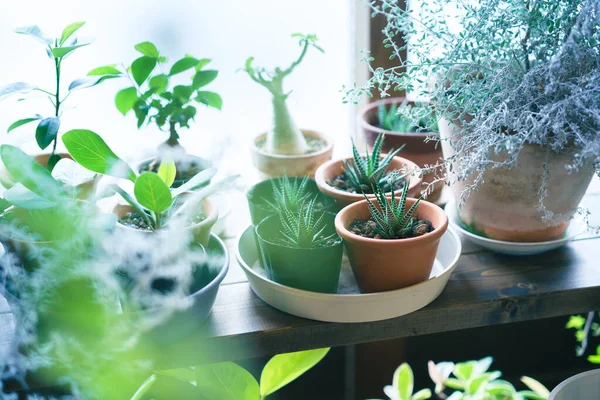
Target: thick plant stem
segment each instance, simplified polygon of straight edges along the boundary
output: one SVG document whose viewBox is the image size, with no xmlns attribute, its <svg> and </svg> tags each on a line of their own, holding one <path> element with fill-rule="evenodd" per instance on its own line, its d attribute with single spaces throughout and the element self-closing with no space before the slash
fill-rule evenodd
<svg viewBox="0 0 600 400">
<path fill-rule="evenodd" d="M 267 137 L 266 148 L 267 152 L 274 154 L 287 155 L 296 155 L 305 154 L 308 147 L 305 138 L 292 119 L 286 103 L 285 97 L 274 93 L 273 100 L 273 111 L 274 121 L 273 130 L 267 133 Z"/>
<path fill-rule="evenodd" d="M 179 136 L 175 128 L 175 122 L 171 121 L 170 120 L 169 127 L 169 131 L 170 135 L 167 141 L 165 142 L 168 146 L 175 147 L 179 146 L 179 144 L 178 140 Z"/>
<path fill-rule="evenodd" d="M 57 58 L 55 58 L 55 64 L 56 82 L 55 105 L 55 117 L 59 118 L 60 104 L 61 104 L 60 99 L 60 77 L 61 73 L 60 64 L 60 60 Z M 56 151 L 58 139 L 58 133 L 53 141 L 53 145 L 51 155 L 55 155 Z"/>
</svg>

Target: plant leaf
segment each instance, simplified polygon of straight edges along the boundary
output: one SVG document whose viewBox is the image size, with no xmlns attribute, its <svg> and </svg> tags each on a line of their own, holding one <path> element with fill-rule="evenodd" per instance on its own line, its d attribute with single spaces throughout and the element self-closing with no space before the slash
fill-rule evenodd
<svg viewBox="0 0 600 400">
<path fill-rule="evenodd" d="M 156 173 L 150 172 L 143 172 L 136 180 L 134 188 L 134 195 L 139 204 L 157 214 L 164 213 L 172 205 L 173 199 L 169 188 L 161 178 Z"/>
<path fill-rule="evenodd" d="M 71 46 L 52 48 L 52 53 L 56 58 L 60 58 L 64 57 L 73 51 L 81 47 L 83 47 L 89 45 L 89 43 L 81 43 L 83 44 L 79 44 Z"/>
<path fill-rule="evenodd" d="M 543 384 L 536 380 L 532 378 L 527 376 L 523 376 L 522 378 L 521 376 L 521 382 L 523 382 L 527 387 L 540 396 L 546 398 L 549 396 L 550 392 Z"/>
<path fill-rule="evenodd" d="M 47 209 L 56 206 L 55 202 L 42 198 L 32 191 L 28 189 L 20 183 L 17 183 L 4 193 L 4 199 L 15 206 L 25 209 Z"/>
<path fill-rule="evenodd" d="M 151 77 L 149 82 L 149 86 L 151 90 L 155 93 L 159 94 L 163 92 L 168 87 L 168 83 L 169 81 L 167 76 L 163 74 L 162 74 Z"/>
<path fill-rule="evenodd" d="M 59 44 L 62 46 L 66 41 L 72 35 L 86 23 L 84 22 L 76 22 L 70 24 L 66 27 L 64 29 L 61 35 L 61 38 Z"/>
<path fill-rule="evenodd" d="M 131 66 L 131 72 L 133 77 L 135 81 L 138 85 L 142 85 L 148 78 L 156 66 L 157 60 L 154 58 L 146 56 L 142 56 L 134 61 Z"/>
<path fill-rule="evenodd" d="M 4 99 L 10 95 L 17 93 L 26 93 L 31 91 L 35 89 L 36 87 L 32 85 L 22 82 L 16 82 L 0 87 L 0 100 Z"/>
<path fill-rule="evenodd" d="M 92 131 L 77 129 L 65 133 L 62 137 L 63 142 L 73 159 L 86 168 L 94 172 L 111 176 L 128 179 L 135 183 L 136 177 L 134 172 L 124 161 L 117 157 L 100 136 Z"/>
<path fill-rule="evenodd" d="M 170 70 L 169 75 L 169 76 L 173 76 L 174 75 L 185 71 L 196 66 L 199 62 L 200 61 L 192 57 L 184 57 L 173 64 Z"/>
<path fill-rule="evenodd" d="M 52 44 L 52 39 L 46 37 L 41 30 L 37 25 L 28 26 L 22 27 L 15 29 L 15 33 L 24 34 L 30 36 L 39 42 L 48 45 Z"/>
<path fill-rule="evenodd" d="M 69 91 L 82 89 L 92 87 L 97 85 L 105 80 L 109 79 L 118 78 L 121 76 L 119 75 L 105 75 L 101 76 L 90 76 L 74 80 L 68 87 Z"/>
<path fill-rule="evenodd" d="M 137 89 L 134 87 L 128 87 L 130 88 L 123 89 L 118 92 L 115 97 L 115 104 L 117 108 L 121 114 L 126 115 L 134 106 L 138 99 Z"/>
<path fill-rule="evenodd" d="M 73 187 L 75 187 L 91 181 L 95 178 L 96 174 L 83 167 L 69 158 L 62 158 L 54 166 L 51 173 L 52 177 L 58 181 Z"/>
<path fill-rule="evenodd" d="M 57 163 L 62 159 L 60 155 L 55 153 L 53 154 L 51 154 L 47 161 L 46 168 L 48 171 L 52 172 Z"/>
<path fill-rule="evenodd" d="M 424 400 L 428 399 L 432 397 L 432 393 L 430 389 L 422 389 L 415 394 L 413 395 L 412 400 Z"/>
<path fill-rule="evenodd" d="M 178 369 L 162 370 L 155 373 L 162 375 L 169 376 L 182 381 L 187 382 L 194 384 L 195 383 L 196 375 L 194 370 L 190 368 L 176 368 Z"/>
<path fill-rule="evenodd" d="M 198 391 L 202 396 L 208 400 L 259 400 L 260 396 L 259 385 L 251 374 L 243 368 L 232 362 L 219 363 L 219 364 L 196 366 L 196 379 Z"/>
<path fill-rule="evenodd" d="M 393 385 L 396 389 L 399 400 L 411 400 L 414 384 L 414 376 L 411 368 L 408 363 L 403 363 L 395 370 L 393 377 Z"/>
<path fill-rule="evenodd" d="M 158 175 L 168 187 L 171 187 L 174 181 L 176 174 L 176 167 L 174 162 L 166 162 L 162 161 L 160 165 L 157 172 Z"/>
<path fill-rule="evenodd" d="M 195 66 L 195 70 L 198 71 L 199 71 L 205 66 L 212 61 L 210 60 L 212 59 L 208 59 L 204 58 L 206 59 L 199 59 L 197 64 Z"/>
<path fill-rule="evenodd" d="M 59 182 L 52 178 L 49 171 L 41 165 L 36 162 L 35 159 L 29 156 L 16 147 L 8 145 L 2 145 L 0 148 L 0 156 L 4 165 L 15 181 L 20 183 L 27 188 L 39 196 L 51 201 L 56 201 L 64 195 L 63 190 Z"/>
<path fill-rule="evenodd" d="M 158 59 L 159 55 L 159 51 L 153 43 L 147 41 L 135 45 L 134 48 L 143 55 L 157 59 Z"/>
<path fill-rule="evenodd" d="M 86 74 L 89 76 L 110 75 L 120 75 L 122 74 L 120 70 L 118 69 L 113 65 L 109 65 L 105 66 L 97 67 Z"/>
<path fill-rule="evenodd" d="M 8 127 L 7 132 L 8 133 L 17 128 L 31 122 L 41 119 L 41 117 L 33 117 L 31 118 L 27 118 L 16 121 Z"/>
<path fill-rule="evenodd" d="M 329 348 L 311 350 L 282 354 L 277 355 L 271 358 L 262 371 L 260 381 L 260 395 L 263 398 L 273 393 L 296 379 L 321 361 L 329 351 Z"/>
<path fill-rule="evenodd" d="M 55 117 L 50 117 L 42 120 L 38 125 L 36 129 L 36 135 L 35 135 L 38 146 L 43 150 L 47 148 L 55 139 L 57 135 L 60 126 L 60 122 L 59 118 Z"/>
<path fill-rule="evenodd" d="M 200 186 L 207 184 L 217 172 L 216 168 L 212 167 L 204 170 L 195 175 L 189 180 L 185 183 L 177 188 L 173 189 L 172 192 L 173 198 L 185 192 L 193 190 Z"/>
<path fill-rule="evenodd" d="M 210 83 L 215 80 L 218 75 L 218 71 L 214 70 L 206 70 L 204 71 L 198 71 L 194 76 L 193 80 L 192 87 L 196 90 Z"/>
<path fill-rule="evenodd" d="M 206 91 L 198 91 L 195 100 L 208 106 L 221 110 L 223 102 L 221 96 L 217 93 Z"/>
</svg>

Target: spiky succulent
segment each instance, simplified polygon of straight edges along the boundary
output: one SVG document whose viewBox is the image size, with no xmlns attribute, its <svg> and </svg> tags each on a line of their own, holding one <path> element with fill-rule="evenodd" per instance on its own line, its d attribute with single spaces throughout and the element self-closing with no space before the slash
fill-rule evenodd
<svg viewBox="0 0 600 400">
<path fill-rule="evenodd" d="M 264 199 L 273 210 L 278 211 L 284 208 L 287 208 L 293 211 L 297 210 L 300 204 L 308 200 L 310 196 L 308 189 L 309 178 L 307 176 L 302 179 L 295 178 L 291 178 L 285 175 L 283 177 L 276 180 L 271 180 L 272 188 L 272 199 Z"/>
<path fill-rule="evenodd" d="M 403 146 L 398 149 L 391 151 L 381 160 L 381 151 L 385 135 L 379 134 L 373 145 L 373 149 L 370 155 L 367 150 L 365 157 L 361 156 L 353 141 L 352 140 L 353 160 L 348 161 L 344 161 L 345 170 L 344 171 L 349 180 L 351 185 L 357 193 L 368 193 L 375 186 L 384 184 L 387 179 L 386 172 L 394 156 L 396 156 Z"/>
<path fill-rule="evenodd" d="M 281 233 L 283 237 L 282 242 L 288 246 L 302 248 L 314 248 L 323 246 L 332 241 L 339 240 L 339 236 L 335 232 L 329 235 L 325 235 L 324 232 L 327 226 L 324 220 L 325 213 L 320 213 L 315 211 L 316 197 L 300 203 L 295 211 L 284 207 L 280 210 L 279 217 L 283 229 Z"/>
<path fill-rule="evenodd" d="M 413 217 L 421 201 L 420 197 L 408 210 L 405 210 L 406 205 L 407 191 L 403 190 L 399 201 L 392 190 L 391 198 L 386 198 L 386 194 L 381 185 L 377 185 L 373 189 L 379 208 L 365 195 L 367 200 L 372 220 L 375 224 L 371 228 L 384 239 L 399 239 L 416 236 L 427 232 L 429 228 L 426 223 L 421 223 Z M 400 178 L 396 174 L 388 179 L 392 181 Z M 402 178 L 405 180 L 404 184 L 407 185 L 406 178 Z"/>
<path fill-rule="evenodd" d="M 380 104 L 377 111 L 379 127 L 388 131 L 408 133 L 421 132 L 438 132 L 437 121 L 433 110 L 427 103 L 416 103 L 412 104 L 405 101 L 401 103 L 391 103 L 388 108 L 385 104 Z"/>
</svg>

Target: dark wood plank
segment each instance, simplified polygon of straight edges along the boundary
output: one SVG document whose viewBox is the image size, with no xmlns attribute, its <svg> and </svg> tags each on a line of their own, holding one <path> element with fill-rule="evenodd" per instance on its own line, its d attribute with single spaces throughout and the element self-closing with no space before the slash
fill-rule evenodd
<svg viewBox="0 0 600 400">
<path fill-rule="evenodd" d="M 165 349 L 165 358 L 159 361 L 166 367 L 225 360 L 236 360 L 304 349 L 345 345 L 469 328 L 546 318 L 600 309 L 600 238 L 576 241 L 564 248 L 535 257 L 512 257 L 483 252 L 463 256 L 447 287 L 437 300 L 423 309 L 399 318 L 372 323 L 344 324 L 325 323 L 295 317 L 275 310 L 256 297 L 247 283 L 232 284 L 222 287 L 211 317 L 202 331 L 190 338 Z"/>
</svg>

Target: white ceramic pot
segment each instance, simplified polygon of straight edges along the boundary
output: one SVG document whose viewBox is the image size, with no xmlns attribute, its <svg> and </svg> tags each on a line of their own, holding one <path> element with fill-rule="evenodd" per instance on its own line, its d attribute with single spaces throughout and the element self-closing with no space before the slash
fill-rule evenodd
<svg viewBox="0 0 600 400">
<path fill-rule="evenodd" d="M 316 170 L 323 163 L 331 159 L 333 148 L 331 141 L 323 135 L 315 131 L 309 130 L 301 130 L 304 136 L 308 138 L 318 138 L 326 142 L 325 146 L 320 150 L 316 152 L 302 155 L 280 155 L 268 153 L 260 149 L 256 143 L 266 140 L 266 133 L 261 134 L 254 139 L 252 146 L 252 160 L 254 165 L 259 171 L 262 179 L 269 179 L 283 176 L 285 173 L 288 176 L 308 176 L 313 178 Z"/>
<path fill-rule="evenodd" d="M 476 191 L 472 192 L 462 207 L 458 209 L 458 216 L 467 229 L 473 233 L 497 240 L 516 242 L 542 242 L 561 238 L 568 227 L 568 221 L 564 220 L 556 226 L 551 226 L 542 221 L 543 213 L 538 210 L 540 196 L 539 192 L 543 179 L 547 148 L 539 145 L 526 144 L 519 154 L 516 167 L 510 168 L 489 169 L 484 173 L 483 180 Z M 594 174 L 592 164 L 570 174 L 564 166 L 570 163 L 573 150 L 551 154 L 548 166 L 549 176 L 547 184 L 547 196 L 544 201 L 544 205 L 555 214 L 571 216 L 579 204 Z M 455 153 L 449 139 L 461 133 L 459 126 L 442 119 L 439 124 L 442 140 L 442 148 L 445 158 L 449 157 Z M 469 179 L 451 184 L 451 189 L 457 204 L 466 186 L 472 183 L 474 176 Z M 498 161 L 506 160 L 506 155 L 500 154 L 493 158 Z M 450 179 L 454 181 L 451 174 Z"/>
<path fill-rule="evenodd" d="M 585 372 L 574 376 L 564 381 L 555 388 L 549 395 L 548 400 L 598 400 L 600 397 L 600 369 L 597 369 Z"/>
</svg>

